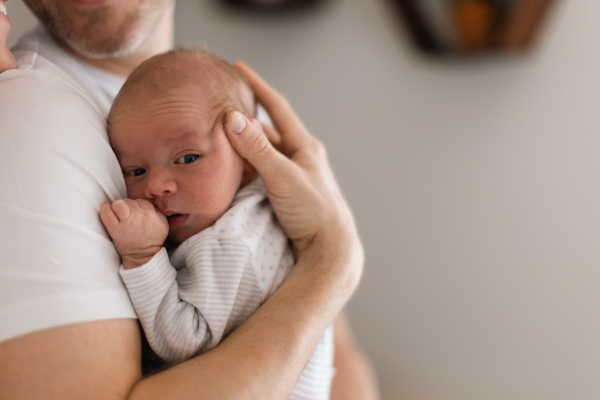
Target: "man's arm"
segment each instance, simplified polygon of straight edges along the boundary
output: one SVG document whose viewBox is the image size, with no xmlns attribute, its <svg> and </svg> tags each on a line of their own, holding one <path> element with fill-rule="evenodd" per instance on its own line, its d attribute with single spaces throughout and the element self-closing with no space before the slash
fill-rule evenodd
<svg viewBox="0 0 600 400">
<path fill-rule="evenodd" d="M 140 363 L 141 355 L 140 335 L 137 322 L 133 319 L 118 319 L 63 326 L 33 333 L 0 343 L 0 400 L 27 399 L 126 399 L 132 386 L 141 379 Z"/>
<path fill-rule="evenodd" d="M 379 399 L 379 394 L 374 372 L 368 360 L 356 343 L 353 337 L 350 326 L 345 313 L 342 313 L 336 320 L 334 325 L 335 339 L 335 353 L 334 366 L 337 371 L 332 383 L 331 400 L 375 400 Z"/>
<path fill-rule="evenodd" d="M 138 325 L 135 320 L 123 319 L 72 325 L 46 330 L 1 343 L 0 350 L 3 362 L 0 362 L 0 399 L 72 398 L 77 399 L 127 399 L 131 388 L 135 386 L 136 395 L 145 395 L 146 390 L 161 386 L 161 382 L 173 378 L 175 383 L 185 381 L 185 368 L 167 376 L 159 375 L 155 381 L 141 381 L 141 374 L 139 369 L 140 347 Z M 335 320 L 335 365 L 337 372 L 332 385 L 331 400 L 374 400 L 379 398 L 376 384 L 371 367 L 354 342 L 346 318 L 343 314 Z M 218 394 L 221 389 L 236 385 L 236 378 L 229 380 L 230 376 L 211 376 L 212 366 L 208 360 L 204 365 L 209 375 L 206 380 L 212 387 L 214 393 Z M 204 391 L 202 397 L 211 398 Z M 69 388 L 69 394 L 64 393 L 65 388 Z M 193 393 L 197 385 L 190 388 Z M 173 391 L 179 390 L 169 385 Z M 227 371 L 231 366 L 224 365 Z"/>
<path fill-rule="evenodd" d="M 287 397 L 324 330 L 348 298 L 347 290 L 334 283 L 336 279 L 329 273 L 325 273 L 325 279 L 320 279 L 318 272 L 362 261 L 349 259 L 346 251 L 335 252 L 326 258 L 309 248 L 290 276 L 275 293 L 246 321 L 215 349 L 147 379 L 141 379 L 139 330 L 135 320 L 125 319 L 93 322 L 59 327 L 26 335 L 0 344 L 0 399 L 107 399 L 111 400 L 172 398 L 177 399 L 190 399 L 200 397 L 207 399 L 283 399 Z"/>
</svg>

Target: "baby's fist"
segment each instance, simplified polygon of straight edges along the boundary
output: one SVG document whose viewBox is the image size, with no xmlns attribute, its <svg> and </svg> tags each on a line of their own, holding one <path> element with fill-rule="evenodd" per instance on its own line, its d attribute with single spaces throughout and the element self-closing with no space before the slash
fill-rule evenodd
<svg viewBox="0 0 600 400">
<path fill-rule="evenodd" d="M 109 233 L 117 250 L 121 256 L 124 268 L 129 269 L 140 266 L 148 262 L 161 248 L 168 234 L 169 227 L 166 216 L 156 209 L 152 203 L 143 199 L 132 200 L 127 198 L 123 200 L 117 200 L 111 204 L 107 202 L 100 207 L 100 216 L 102 221 Z"/>
</svg>

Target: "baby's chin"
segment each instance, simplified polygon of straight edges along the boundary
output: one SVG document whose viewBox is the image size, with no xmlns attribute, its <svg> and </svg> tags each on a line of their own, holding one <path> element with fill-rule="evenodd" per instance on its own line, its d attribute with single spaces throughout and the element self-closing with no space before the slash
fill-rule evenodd
<svg viewBox="0 0 600 400">
<path fill-rule="evenodd" d="M 188 239 L 196 234 L 200 232 L 200 230 L 196 231 L 188 229 L 175 229 L 171 228 L 167 239 L 170 243 L 176 246 L 180 245 Z"/>
<path fill-rule="evenodd" d="M 201 224 L 193 223 L 191 222 L 180 226 L 170 226 L 168 237 L 168 240 L 174 245 L 178 246 L 193 236 L 212 226 L 212 224 Z"/>
</svg>

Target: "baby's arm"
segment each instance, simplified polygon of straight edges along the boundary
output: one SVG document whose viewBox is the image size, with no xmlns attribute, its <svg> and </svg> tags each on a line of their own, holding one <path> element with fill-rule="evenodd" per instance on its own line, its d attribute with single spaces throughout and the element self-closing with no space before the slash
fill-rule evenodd
<svg viewBox="0 0 600 400">
<path fill-rule="evenodd" d="M 260 303 L 260 293 L 253 296 L 252 276 L 247 276 L 252 272 L 249 268 L 249 250 L 239 239 L 197 235 L 184 242 L 185 250 L 185 267 L 176 271 L 170 263 L 165 249 L 160 250 L 147 264 L 139 268 L 120 271 L 145 332 L 149 343 L 158 356 L 170 364 L 179 363 L 216 346 L 231 327 L 240 311 L 246 310 L 250 305 L 254 310 Z"/>
<path fill-rule="evenodd" d="M 223 338 L 231 313 L 250 300 L 242 297 L 246 302 L 239 304 L 238 293 L 247 281 L 244 277 L 249 261 L 249 252 L 246 246 L 237 239 L 208 237 L 192 237 L 186 259 L 186 267 L 178 271 L 170 264 L 168 256 L 162 245 L 168 233 L 167 219 L 146 200 L 116 200 L 112 205 L 105 203 L 101 209 L 101 217 L 123 259 L 123 267 L 120 272 L 150 344 L 156 354 L 171 365 L 187 360 L 202 351 L 213 347 Z"/>
<path fill-rule="evenodd" d="M 195 305 L 183 299 L 180 293 L 180 286 L 177 280 L 177 272 L 170 263 L 166 250 L 163 248 L 147 263 L 141 267 L 128 270 L 122 268 L 120 272 L 149 343 L 156 354 L 170 365 L 184 361 L 192 357 L 200 351 L 211 338 L 211 332 L 205 319 Z"/>
<path fill-rule="evenodd" d="M 149 201 L 142 199 L 117 200 L 111 204 L 105 202 L 100 209 L 100 216 L 102 221 L 109 233 L 117 250 L 121 256 L 124 269 L 132 269 L 143 265 L 150 261 L 154 255 L 158 253 L 167 237 L 169 228 L 166 216 L 159 211 Z"/>
<path fill-rule="evenodd" d="M 206 322 L 194 305 L 180 299 L 179 286 L 176 280 L 177 272 L 170 263 L 166 251 L 162 246 L 168 234 L 168 223 L 166 217 L 149 202 L 142 199 L 135 200 L 125 199 L 101 205 L 100 216 L 112 239 L 115 246 L 122 258 L 123 267 L 120 272 L 150 344 L 159 357 L 171 364 L 190 358 L 201 348 L 211 336 Z"/>
</svg>

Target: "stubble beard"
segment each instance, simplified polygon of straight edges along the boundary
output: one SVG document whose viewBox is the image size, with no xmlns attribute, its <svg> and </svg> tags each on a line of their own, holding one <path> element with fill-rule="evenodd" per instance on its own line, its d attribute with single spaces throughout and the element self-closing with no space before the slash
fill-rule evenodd
<svg viewBox="0 0 600 400">
<path fill-rule="evenodd" d="M 55 2 L 49 2 L 44 9 L 39 11 L 38 17 L 49 32 L 66 45 L 79 54 L 90 59 L 104 59 L 124 56 L 132 53 L 139 48 L 152 32 L 166 8 L 167 2 L 162 0 L 147 0 L 135 10 L 120 18 L 116 18 L 112 9 L 108 7 L 102 7 L 86 10 L 75 10 L 71 8 L 67 11 Z"/>
</svg>

